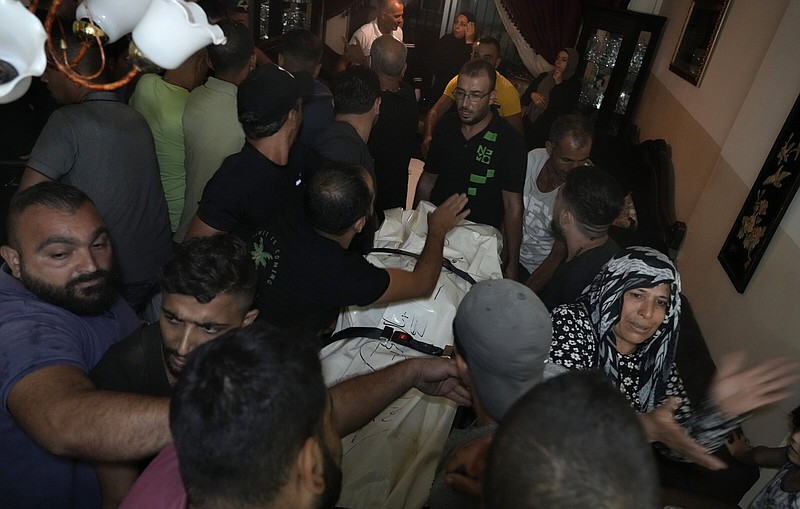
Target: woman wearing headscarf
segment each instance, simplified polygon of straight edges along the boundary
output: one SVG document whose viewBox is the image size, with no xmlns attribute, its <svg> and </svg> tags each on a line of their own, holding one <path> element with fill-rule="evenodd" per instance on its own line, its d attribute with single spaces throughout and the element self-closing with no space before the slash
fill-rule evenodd
<svg viewBox="0 0 800 509">
<path fill-rule="evenodd" d="M 544 147 L 553 121 L 560 115 L 573 112 L 576 106 L 580 94 L 581 84 L 579 79 L 575 74 L 580 58 L 578 52 L 572 48 L 564 48 L 557 53 L 552 71 L 539 74 L 531 83 L 528 88 L 521 97 L 521 104 L 528 107 L 525 117 L 525 137 L 529 149 Z"/>
<path fill-rule="evenodd" d="M 462 11 L 456 15 L 452 27 L 452 32 L 444 35 L 436 43 L 425 59 L 426 67 L 432 78 L 431 84 L 427 97 L 431 105 L 435 103 L 443 93 L 446 86 L 453 77 L 457 75 L 462 65 L 471 59 L 472 45 L 475 39 L 475 15 L 468 11 Z"/>
<path fill-rule="evenodd" d="M 558 306 L 552 310 L 553 338 L 550 354 L 551 372 L 566 369 L 600 369 L 629 401 L 637 412 L 650 442 L 658 442 L 657 448 L 667 458 L 684 462 L 691 461 L 715 470 L 726 466 L 723 461 L 707 452 L 718 450 L 743 420 L 746 412 L 786 397 L 785 387 L 794 380 L 792 373 L 797 367 L 785 361 L 773 360 L 763 362 L 747 370 L 741 370 L 743 359 L 723 361 L 709 389 L 708 398 L 701 402 L 690 402 L 675 364 L 681 306 L 680 277 L 671 261 L 663 254 L 650 248 L 632 247 L 621 251 L 608 262 L 575 303 Z M 700 476 L 709 471 L 691 464 Z"/>
</svg>

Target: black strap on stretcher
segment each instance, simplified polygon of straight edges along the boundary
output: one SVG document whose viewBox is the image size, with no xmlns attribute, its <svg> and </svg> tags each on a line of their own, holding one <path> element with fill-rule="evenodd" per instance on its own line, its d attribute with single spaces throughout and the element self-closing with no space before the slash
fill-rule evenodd
<svg viewBox="0 0 800 509">
<path fill-rule="evenodd" d="M 467 272 L 456 267 L 451 261 L 446 258 L 442 258 L 442 267 L 448 270 L 473 285 L 477 283 L 473 277 Z M 388 248 L 371 248 L 368 253 L 384 254 L 397 254 L 411 257 L 419 260 L 420 255 L 415 253 L 398 249 Z"/>
<path fill-rule="evenodd" d="M 387 325 L 383 329 L 375 327 L 350 327 L 333 334 L 326 342 L 325 346 L 340 340 L 359 338 L 367 338 L 388 341 L 411 348 L 422 353 L 434 356 L 442 356 L 445 350 L 430 344 L 416 340 L 409 334 L 401 330 L 397 330 Z M 469 273 L 458 268 L 448 259 L 443 258 L 441 266 L 471 284 L 477 283 Z M 393 248 L 373 248 L 368 252 L 380 254 L 398 254 L 419 259 L 419 255 L 415 253 Z"/>
<path fill-rule="evenodd" d="M 399 345 L 411 348 L 422 353 L 434 356 L 442 356 L 444 350 L 431 344 L 419 341 L 415 339 L 409 334 L 401 330 L 397 330 L 389 326 L 387 326 L 382 329 L 375 327 L 350 327 L 342 330 L 332 335 L 327 342 L 327 344 L 346 339 L 363 338 L 378 339 L 384 341 L 390 341 Z"/>
</svg>

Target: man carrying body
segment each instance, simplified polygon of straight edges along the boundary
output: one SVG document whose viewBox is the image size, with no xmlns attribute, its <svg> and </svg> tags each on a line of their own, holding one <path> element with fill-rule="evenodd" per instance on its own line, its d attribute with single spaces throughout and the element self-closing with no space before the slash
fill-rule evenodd
<svg viewBox="0 0 800 509">
<path fill-rule="evenodd" d="M 89 198 L 75 187 L 46 181 L 16 194 L 9 207 L 9 244 L 0 248 L 5 263 L 0 271 L 0 358 L 4 359 L 0 374 L 1 409 L 0 414 L 0 441 L 3 445 L 3 460 L 0 464 L 0 506 L 19 508 L 99 508 L 100 494 L 91 460 L 117 461 L 133 460 L 154 454 L 166 445 L 170 438 L 167 419 L 168 399 L 99 391 L 86 375 L 112 344 L 133 332 L 139 323 L 131 309 L 117 296 L 112 283 L 112 249 L 109 233 Z"/>
<path fill-rule="evenodd" d="M 438 125 L 425 166 L 425 170 L 419 179 L 415 200 L 429 200 L 437 205 L 453 193 L 467 193 L 469 200 L 472 221 L 493 226 L 501 230 L 504 236 L 503 257 L 503 270 L 506 277 L 516 279 L 522 225 L 525 152 L 524 140 L 506 121 L 491 110 L 490 104 L 496 95 L 494 86 L 495 70 L 488 62 L 479 59 L 468 62 L 461 69 L 456 90 L 458 113 L 448 115 Z"/>
<path fill-rule="evenodd" d="M 400 42 L 385 34 L 374 41 L 372 48 L 371 69 L 377 74 L 380 84 L 381 107 L 380 114 L 368 140 L 370 153 L 374 157 L 377 181 L 376 210 L 380 217 L 385 209 L 398 207 L 405 208 L 408 185 L 408 172 L 409 162 L 415 148 L 418 117 L 418 111 L 414 89 L 402 80 L 406 66 L 407 48 Z"/>
<path fill-rule="evenodd" d="M 268 224 L 254 236 L 251 251 L 257 267 L 259 283 L 257 302 L 261 317 L 277 326 L 305 326 L 316 332 L 328 328 L 342 306 L 353 305 L 381 304 L 430 296 L 439 277 L 444 237 L 470 210 L 463 210 L 468 200 L 464 194 L 451 196 L 428 216 L 428 234 L 425 245 L 413 271 L 377 268 L 349 247 L 356 233 L 360 233 L 373 213 L 374 188 L 369 174 L 362 168 L 351 164 L 330 162 L 314 172 L 306 182 L 302 200 L 291 203 Z"/>
<path fill-rule="evenodd" d="M 256 284 L 255 268 L 245 243 L 229 233 L 190 239 L 175 248 L 172 256 L 162 269 L 159 279 L 162 295 L 162 308 L 159 322 L 144 327 L 112 346 L 88 375 L 99 389 L 156 396 L 169 397 L 189 353 L 198 346 L 219 336 L 232 329 L 250 325 L 259 312 L 252 307 Z M 139 474 L 140 468 L 137 462 L 98 463 L 97 472 L 102 486 L 104 507 L 118 507 Z"/>
<path fill-rule="evenodd" d="M 19 186 L 20 191 L 43 181 L 55 180 L 73 185 L 89 195 L 110 232 L 121 275 L 121 295 L 134 307 L 139 307 L 154 284 L 157 270 L 169 256 L 172 247 L 170 225 L 151 132 L 141 115 L 120 101 L 115 93 L 90 89 L 73 83 L 53 65 L 48 65 L 43 78 L 56 101 L 64 105 L 51 115 L 33 149 Z M 74 69 L 87 76 L 103 66 L 97 48 L 89 47 Z M 67 56 L 74 59 L 82 43 L 69 38 Z M 101 83 L 107 79 L 103 73 L 94 81 Z"/>
<path fill-rule="evenodd" d="M 619 250 L 619 246 L 608 236 L 608 229 L 619 214 L 624 204 L 623 193 L 615 178 L 601 169 L 593 166 L 583 166 L 570 171 L 563 185 L 558 188 L 551 225 L 552 231 L 566 244 L 567 257 L 556 269 L 548 284 L 538 294 L 550 311 L 557 305 L 575 302 L 605 264 Z"/>
<path fill-rule="evenodd" d="M 472 406 L 476 417 L 474 425 L 466 429 L 452 429 L 442 454 L 438 471 L 427 504 L 433 508 L 445 507 L 480 508 L 480 500 L 454 490 L 446 485 L 444 467 L 453 451 L 461 444 L 493 432 L 517 399 L 542 381 L 552 338 L 552 327 L 549 313 L 541 301 L 532 291 L 516 281 L 503 279 L 482 281 L 474 285 L 460 303 L 454 320 L 455 350 L 459 377 L 472 391 Z"/>
<path fill-rule="evenodd" d="M 544 148 L 534 149 L 528 153 L 527 168 L 523 193 L 524 213 L 522 240 L 519 256 L 520 264 L 519 281 L 525 283 L 535 291 L 539 291 L 547 284 L 556 268 L 566 255 L 566 245 L 562 242 L 556 242 L 551 227 L 553 208 L 559 186 L 563 184 L 569 172 L 575 168 L 588 164 L 592 145 L 592 132 L 586 120 L 576 113 L 558 117 L 551 128 L 549 140 Z"/>
<path fill-rule="evenodd" d="M 519 94 L 514 85 L 499 73 L 495 71 L 496 75 L 494 91 L 497 93 L 490 103 L 494 106 L 499 106 L 498 114 L 503 117 L 522 135 L 523 127 Z M 455 93 L 457 86 L 458 76 L 454 76 L 448 83 L 443 94 L 432 107 L 426 116 L 423 132 L 422 151 L 423 156 L 427 157 L 433 134 L 438 123 L 453 106 L 459 107 Z M 484 60 L 488 62 L 496 69 L 501 61 L 501 52 L 499 42 L 491 37 L 483 37 L 473 44 L 472 60 Z"/>
<path fill-rule="evenodd" d="M 345 57 L 350 63 L 369 66 L 371 47 L 374 41 L 382 35 L 390 35 L 399 41 L 403 43 L 403 19 L 404 5 L 401 0 L 378 0 L 378 11 L 376 19 L 360 27 L 353 35 L 345 49 Z"/>
<path fill-rule="evenodd" d="M 289 154 L 302 122 L 302 99 L 311 89 L 311 76 L 303 72 L 294 75 L 277 66 L 271 64 L 255 68 L 239 86 L 237 93 L 237 106 L 240 120 L 247 141 L 241 151 L 228 157 L 206 186 L 196 214 L 185 237 L 208 236 L 223 232 L 231 232 L 246 238 L 269 218 L 275 209 L 300 182 L 300 169 L 289 164 Z"/>
<path fill-rule="evenodd" d="M 245 136 L 238 118 L 236 97 L 238 86 L 255 66 L 254 44 L 251 32 L 244 25 L 223 21 L 218 24 L 222 29 L 227 40 L 225 44 L 208 46 L 207 50 L 211 67 L 214 71 L 214 76 L 209 77 L 205 84 L 191 91 L 186 102 L 182 120 L 184 137 L 186 186 L 180 224 L 173 238 L 177 242 L 182 242 L 195 214 L 205 186 L 227 156 L 239 152 L 244 144 Z"/>
</svg>

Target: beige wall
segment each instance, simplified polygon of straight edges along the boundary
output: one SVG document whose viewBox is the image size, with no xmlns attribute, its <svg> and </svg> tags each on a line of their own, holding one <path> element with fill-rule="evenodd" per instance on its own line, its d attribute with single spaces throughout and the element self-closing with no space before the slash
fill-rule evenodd
<svg viewBox="0 0 800 509">
<path fill-rule="evenodd" d="M 744 349 L 752 360 L 778 355 L 800 358 L 800 198 L 795 198 L 743 295 L 736 292 L 716 258 L 718 253 L 800 90 L 800 0 L 734 0 L 701 86 L 696 88 L 667 69 L 688 9 L 688 0 L 664 1 L 659 14 L 670 17 L 637 117 L 643 138 L 664 138 L 672 147 L 676 178 L 677 216 L 688 223 L 688 234 L 678 260 L 686 294 L 691 301 L 711 352 L 717 363 L 725 353 Z M 800 402 L 800 392 L 789 399 L 757 413 L 744 426 L 753 443 L 776 444 L 787 434 L 786 413 Z M 775 474 L 767 469 L 761 480 Z"/>
</svg>

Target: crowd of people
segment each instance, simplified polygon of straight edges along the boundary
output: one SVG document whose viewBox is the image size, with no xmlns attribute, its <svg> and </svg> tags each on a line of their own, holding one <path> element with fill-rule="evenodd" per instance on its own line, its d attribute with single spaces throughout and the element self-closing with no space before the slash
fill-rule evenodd
<svg viewBox="0 0 800 509">
<path fill-rule="evenodd" d="M 608 233 L 624 206 L 623 191 L 612 176 L 589 160 L 594 138 L 590 121 L 576 112 L 578 52 L 568 47 L 559 52 L 552 71 L 536 77 L 523 95 L 497 69 L 501 60 L 498 39 L 479 35 L 474 14 L 461 11 L 429 60 L 436 99 L 419 130 L 418 96 L 403 78 L 407 60 L 401 0 L 379 0 L 376 18 L 354 32 L 344 56 L 349 64 L 327 84 L 319 78 L 324 43 L 310 31 L 297 29 L 284 35 L 276 65 L 254 46 L 250 30 L 240 23 L 244 2 L 201 2 L 228 42 L 199 51 L 176 69 L 143 75 L 123 93 L 73 83 L 51 63 L 42 78 L 61 107 L 52 114 L 34 146 L 9 210 L 7 244 L 0 247 L 0 444 L 0 508 L 327 508 L 336 506 L 342 483 L 342 437 L 360 428 L 412 388 L 468 408 L 467 425 L 450 431 L 426 507 L 549 508 L 655 508 L 661 499 L 660 485 L 736 502 L 750 486 L 738 481 L 757 465 L 782 469 L 752 507 L 798 508 L 800 439 L 797 410 L 790 445 L 781 448 L 751 447 L 739 427 L 752 410 L 788 398 L 798 365 L 776 358 L 747 366 L 742 356 L 724 357 L 703 401 L 690 401 L 675 363 L 681 313 L 681 279 L 670 258 L 648 246 L 619 247 Z M 466 220 L 492 226 L 503 243 L 499 256 L 503 278 L 474 283 L 455 312 L 453 355 L 415 357 L 325 387 L 318 353 L 342 308 L 430 298 L 439 278 L 447 233 Z M 376 267 L 366 259 L 384 210 L 407 204 L 408 161 L 417 150 L 426 160 L 413 199 L 432 201 L 424 246 L 412 270 Z M 66 52 L 78 70 L 102 84 L 111 78 L 98 49 L 70 40 Z M 666 478 L 665 471 L 703 479 L 701 489 Z M 732 482 L 738 491 L 720 494 Z"/>
</svg>

